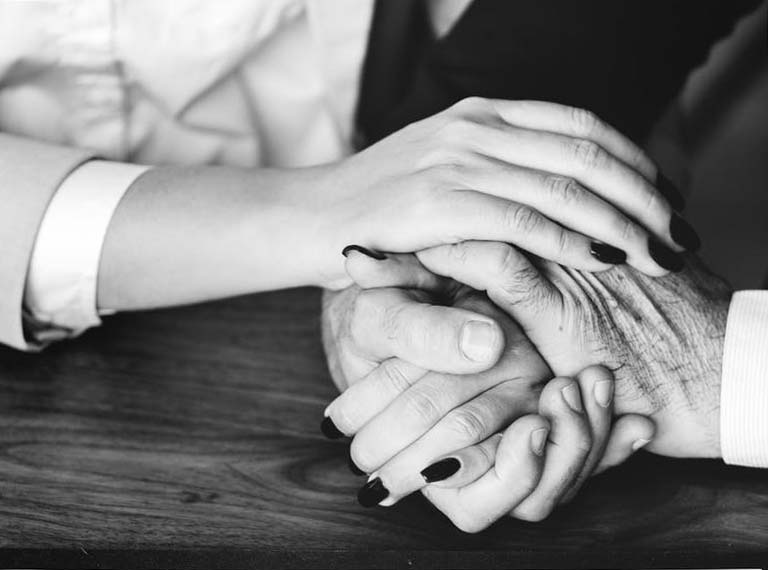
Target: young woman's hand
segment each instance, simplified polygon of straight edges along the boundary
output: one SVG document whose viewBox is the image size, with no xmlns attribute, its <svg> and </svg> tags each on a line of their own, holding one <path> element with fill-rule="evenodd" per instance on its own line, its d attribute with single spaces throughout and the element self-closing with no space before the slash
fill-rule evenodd
<svg viewBox="0 0 768 570">
<path fill-rule="evenodd" d="M 509 242 L 541 257 L 579 270 L 598 271 L 626 262 L 651 276 L 659 276 L 682 265 L 677 252 L 698 247 L 697 235 L 672 209 L 681 205 L 675 194 L 659 192 L 660 178 L 654 165 L 636 145 L 586 111 L 545 102 L 488 100 L 471 97 L 434 116 L 411 125 L 346 160 L 317 171 L 318 191 L 298 197 L 311 229 L 309 248 L 326 261 L 322 285 L 344 285 L 339 251 L 350 242 L 389 252 L 409 252 L 435 245 L 474 239 Z"/>
<path fill-rule="evenodd" d="M 652 437 L 654 430 L 653 422 L 642 416 L 629 415 L 621 417 L 612 425 L 613 376 L 606 368 L 592 367 L 582 371 L 574 378 L 558 377 L 548 382 L 542 391 L 538 413 L 517 418 L 503 433 L 494 435 L 480 443 L 460 450 L 440 459 L 422 471 L 426 485 L 421 489 L 422 493 L 458 527 L 467 532 L 479 532 L 506 514 L 521 520 L 538 521 L 545 519 L 559 505 L 572 499 L 589 477 L 624 461 Z"/>
</svg>

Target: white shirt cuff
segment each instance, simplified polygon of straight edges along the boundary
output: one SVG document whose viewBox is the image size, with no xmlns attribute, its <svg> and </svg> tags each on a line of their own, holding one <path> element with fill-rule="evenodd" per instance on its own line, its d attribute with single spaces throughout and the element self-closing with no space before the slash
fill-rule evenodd
<svg viewBox="0 0 768 570">
<path fill-rule="evenodd" d="M 724 345 L 721 396 L 721 444 L 724 461 L 730 464 L 768 468 L 768 291 L 742 291 L 734 294 L 730 305 Z"/>
<path fill-rule="evenodd" d="M 101 324 L 96 304 L 97 278 L 102 248 L 109 224 L 118 205 L 127 190 L 149 167 L 106 161 L 94 160 L 86 163 L 70 174 L 58 189 L 48 207 L 37 236 L 27 276 L 25 292 L 25 310 L 35 322 L 31 329 L 36 340 L 43 343 L 63 337 L 77 335 L 89 327 Z"/>
</svg>

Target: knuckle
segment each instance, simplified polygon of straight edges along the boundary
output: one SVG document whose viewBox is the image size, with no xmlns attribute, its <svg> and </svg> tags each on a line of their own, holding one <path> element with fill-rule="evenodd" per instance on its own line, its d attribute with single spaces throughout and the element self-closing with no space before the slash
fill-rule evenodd
<svg viewBox="0 0 768 570">
<path fill-rule="evenodd" d="M 604 166 L 607 161 L 607 152 L 599 145 L 591 140 L 579 139 L 571 144 L 571 152 L 576 162 L 583 168 L 590 170 L 598 169 Z"/>
<path fill-rule="evenodd" d="M 476 123 L 467 117 L 459 116 L 446 122 L 441 129 L 441 133 L 440 139 L 450 144 L 463 145 L 475 135 Z"/>
<path fill-rule="evenodd" d="M 437 391 L 432 389 L 421 388 L 417 390 L 412 390 L 407 393 L 407 398 L 405 401 L 405 415 L 409 417 L 414 417 L 422 425 L 431 425 L 444 414 L 440 406 Z"/>
<path fill-rule="evenodd" d="M 530 290 L 530 284 L 537 278 L 537 272 L 533 267 L 527 264 L 521 264 L 519 255 L 512 247 L 507 247 L 504 258 L 500 263 L 498 272 L 497 283 L 500 291 L 512 297 L 516 297 L 521 293 L 528 293 Z"/>
<path fill-rule="evenodd" d="M 443 190 L 450 190 L 464 188 L 468 186 L 467 181 L 469 168 L 465 161 L 460 158 L 457 153 L 457 156 L 448 157 L 437 165 L 432 166 L 429 170 L 430 183 L 429 185 L 432 189 Z"/>
<path fill-rule="evenodd" d="M 623 243 L 629 243 L 638 239 L 638 226 L 631 220 L 624 216 L 619 216 L 614 223 L 615 223 L 615 227 L 614 231 Z"/>
<path fill-rule="evenodd" d="M 461 443 L 468 444 L 480 440 L 488 431 L 487 426 L 487 422 L 478 410 L 473 409 L 469 407 L 463 407 L 451 413 L 448 419 L 447 426 L 453 437 L 456 437 Z"/>
<path fill-rule="evenodd" d="M 544 180 L 544 185 L 554 200 L 563 205 L 570 205 L 582 199 L 585 191 L 581 185 L 574 179 L 569 177 L 556 175 L 547 175 Z"/>
<path fill-rule="evenodd" d="M 463 99 L 454 104 L 451 108 L 451 110 L 461 113 L 470 112 L 487 111 L 490 106 L 490 100 L 476 96 L 471 96 Z"/>
<path fill-rule="evenodd" d="M 522 233 L 535 233 L 540 227 L 543 221 L 542 217 L 534 210 L 528 207 L 514 203 L 509 203 L 504 211 L 505 226 L 515 228 Z"/>
<path fill-rule="evenodd" d="M 575 107 L 571 109 L 571 120 L 578 130 L 578 131 L 586 134 L 590 134 L 597 130 L 601 123 L 600 119 L 598 118 L 596 114 L 588 110 L 581 108 Z"/>
<path fill-rule="evenodd" d="M 446 251 L 448 257 L 452 263 L 452 264 L 462 266 L 466 265 L 470 258 L 470 250 L 465 242 L 460 242 L 458 243 L 449 245 Z"/>
<path fill-rule="evenodd" d="M 555 247 L 556 256 L 561 259 L 567 256 L 572 248 L 572 235 L 567 231 L 562 229 L 558 229 L 557 232 Z"/>
<path fill-rule="evenodd" d="M 491 272 L 501 276 L 513 269 L 515 257 L 511 246 L 500 242 L 491 242 L 486 245 L 487 249 L 486 253 L 487 257 L 486 265 Z"/>
<path fill-rule="evenodd" d="M 392 359 L 382 365 L 383 369 L 383 376 L 385 381 L 398 393 L 404 392 L 411 384 L 409 377 L 402 368 L 399 360 Z"/>
<path fill-rule="evenodd" d="M 662 204 L 659 195 L 656 190 L 647 190 L 646 195 L 644 207 L 644 211 L 649 212 L 649 213 L 654 212 L 662 211 L 666 208 Z"/>
<path fill-rule="evenodd" d="M 435 174 L 440 172 L 439 167 L 448 164 L 460 164 L 462 160 L 462 154 L 458 148 L 449 141 L 443 133 L 448 127 L 442 127 L 438 133 L 434 138 L 431 145 L 422 151 L 415 162 L 415 168 L 421 174 L 420 181 L 427 183 L 432 182 Z"/>
</svg>

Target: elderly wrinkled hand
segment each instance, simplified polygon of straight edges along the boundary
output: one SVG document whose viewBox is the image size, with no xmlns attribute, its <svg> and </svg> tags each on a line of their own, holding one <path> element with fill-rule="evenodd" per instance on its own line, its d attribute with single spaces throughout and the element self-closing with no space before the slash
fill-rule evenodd
<svg viewBox="0 0 768 570">
<path fill-rule="evenodd" d="M 731 290 L 725 282 L 711 273 L 693 256 L 688 257 L 685 271 L 654 280 L 628 268 L 617 268 L 599 275 L 573 271 L 551 263 L 531 260 L 510 245 L 485 242 L 468 242 L 455 246 L 418 253 L 420 262 L 437 274 L 446 275 L 485 292 L 493 302 L 516 320 L 555 374 L 569 375 L 589 365 L 600 363 L 614 370 L 617 378 L 616 409 L 618 413 L 638 413 L 652 416 L 659 431 L 647 449 L 663 455 L 687 457 L 721 457 L 719 421 L 721 372 L 724 336 Z"/>
</svg>

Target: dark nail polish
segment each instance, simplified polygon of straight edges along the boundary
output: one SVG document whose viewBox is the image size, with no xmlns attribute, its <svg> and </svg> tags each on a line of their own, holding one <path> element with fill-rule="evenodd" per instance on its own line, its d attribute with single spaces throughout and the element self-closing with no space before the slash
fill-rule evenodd
<svg viewBox="0 0 768 570">
<path fill-rule="evenodd" d="M 366 473 L 357 466 L 354 462 L 351 457 L 348 457 L 348 465 L 349 469 L 354 475 L 359 476 L 365 475 Z"/>
<path fill-rule="evenodd" d="M 675 242 L 689 251 L 697 251 L 701 245 L 701 241 L 697 233 L 689 223 L 677 214 L 673 214 L 670 223 L 670 233 L 672 238 Z"/>
<path fill-rule="evenodd" d="M 681 211 L 685 208 L 685 199 L 677 188 L 675 184 L 670 181 L 665 175 L 659 172 L 657 176 L 656 187 L 668 201 L 674 210 Z"/>
<path fill-rule="evenodd" d="M 598 242 L 591 242 L 590 249 L 590 253 L 600 262 L 617 265 L 625 263 L 627 257 L 625 251 L 610 245 Z"/>
<path fill-rule="evenodd" d="M 325 417 L 322 422 L 320 428 L 322 432 L 325 436 L 330 439 L 338 439 L 346 436 L 345 434 L 338 429 L 335 425 L 333 421 L 330 417 Z"/>
<path fill-rule="evenodd" d="M 384 499 L 389 496 L 389 492 L 383 484 L 380 478 L 377 477 L 364 485 L 358 492 L 358 502 L 365 508 L 376 506 Z"/>
<path fill-rule="evenodd" d="M 430 465 L 420 472 L 427 483 L 431 483 L 444 480 L 455 474 L 459 469 L 461 465 L 460 461 L 453 457 L 449 457 L 436 462 Z"/>
<path fill-rule="evenodd" d="M 675 272 L 679 271 L 683 268 L 684 264 L 682 257 L 678 254 L 659 242 L 653 239 L 649 239 L 648 245 L 648 249 L 651 256 L 658 265 L 667 270 Z"/>
<path fill-rule="evenodd" d="M 386 255 L 380 252 L 369 249 L 362 246 L 356 245 L 347 245 L 342 251 L 342 256 L 347 257 L 350 252 L 355 251 L 367 256 L 376 260 L 383 260 L 388 259 Z"/>
</svg>

